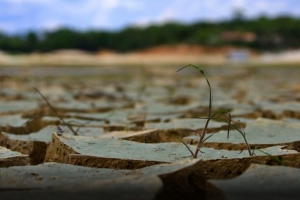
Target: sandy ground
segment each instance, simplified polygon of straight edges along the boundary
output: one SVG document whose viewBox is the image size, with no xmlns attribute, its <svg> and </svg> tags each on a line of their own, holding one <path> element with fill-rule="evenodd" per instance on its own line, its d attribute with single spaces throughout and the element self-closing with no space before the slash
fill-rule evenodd
<svg viewBox="0 0 300 200">
<path fill-rule="evenodd" d="M 219 66 L 240 65 L 254 66 L 261 65 L 300 65 L 300 50 L 289 51 L 278 53 L 266 53 L 253 55 L 246 61 L 238 62 L 228 59 L 224 53 L 213 54 L 203 53 L 199 54 L 194 52 L 190 53 L 162 52 L 150 53 L 140 52 L 121 54 L 110 52 L 103 52 L 95 54 L 74 50 L 65 50 L 49 53 L 37 53 L 29 54 L 11 55 L 0 52 L 0 65 L 4 66 L 27 65 L 70 65 L 74 66 L 103 65 L 116 65 L 120 66 L 137 65 L 185 65 L 191 63 L 201 65 L 215 65 Z"/>
<path fill-rule="evenodd" d="M 226 58 L 222 56 L 218 55 L 213 56 L 209 55 L 181 55 L 181 56 L 169 54 L 159 55 L 147 55 L 134 53 L 120 54 L 106 54 L 102 55 L 92 54 L 81 52 L 67 51 L 62 52 L 42 54 L 36 53 L 28 55 L 17 55 L 13 56 L 4 54 L 0 55 L 0 65 L 154 65 L 158 64 L 162 65 L 166 64 L 170 65 L 175 64 L 198 63 L 219 65 L 226 63 Z"/>
</svg>

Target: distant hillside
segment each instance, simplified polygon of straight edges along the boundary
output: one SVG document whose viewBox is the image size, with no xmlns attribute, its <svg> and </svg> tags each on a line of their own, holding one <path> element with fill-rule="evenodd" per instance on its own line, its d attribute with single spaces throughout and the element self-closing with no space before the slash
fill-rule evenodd
<svg viewBox="0 0 300 200">
<path fill-rule="evenodd" d="M 82 32 L 66 28 L 50 32 L 45 32 L 41 35 L 34 32 L 30 32 L 24 35 L 15 35 L 13 36 L 0 33 L 0 50 L 13 53 L 48 52 L 63 49 L 76 49 L 93 52 L 97 52 L 103 49 L 114 52 L 122 52 L 139 51 L 156 46 L 169 46 L 181 44 L 187 44 L 191 46 L 216 47 L 225 46 L 246 47 L 258 51 L 270 50 L 275 51 L 279 50 L 300 48 L 300 19 L 284 16 L 270 19 L 271 18 L 262 17 L 255 19 L 247 20 L 240 18 L 236 18 L 229 21 L 217 22 L 218 23 L 208 22 L 199 22 L 191 24 L 184 24 L 172 22 L 161 25 L 151 25 L 147 27 L 129 27 L 118 32 L 111 32 L 103 30 L 93 30 Z M 192 51 L 201 51 L 199 48 Z"/>
</svg>

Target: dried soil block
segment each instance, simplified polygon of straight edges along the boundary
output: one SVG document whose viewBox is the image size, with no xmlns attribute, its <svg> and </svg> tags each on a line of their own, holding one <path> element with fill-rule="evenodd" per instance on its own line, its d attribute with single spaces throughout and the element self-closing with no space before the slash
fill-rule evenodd
<svg viewBox="0 0 300 200">
<path fill-rule="evenodd" d="M 53 125 L 49 125 L 44 128 L 36 132 L 28 134 L 24 134 L 20 135 L 16 134 L 1 132 L 0 135 L 0 145 L 8 148 L 14 151 L 17 151 L 29 155 L 31 164 L 39 164 L 43 162 L 46 154 L 46 150 L 48 146 L 51 141 L 52 136 L 52 132 L 54 132 L 57 130 L 57 126 Z M 84 133 L 85 135 L 92 136 L 99 136 L 103 133 L 103 129 L 99 128 L 91 127 L 82 127 L 78 132 L 78 134 Z M 64 131 L 68 131 L 68 128 L 65 126 L 60 126 Z"/>
<path fill-rule="evenodd" d="M 271 166 L 252 164 L 243 174 L 236 178 L 228 180 L 209 180 L 209 182 L 213 184 L 222 190 L 223 195 L 228 199 L 245 199 L 243 200 L 257 199 L 272 200 L 277 199 L 281 200 L 290 199 L 299 199 L 300 195 L 299 184 L 300 186 L 300 169 L 296 168 L 287 167 L 281 166 Z"/>
<path fill-rule="evenodd" d="M 29 157 L 26 155 L 22 154 L 18 152 L 12 151 L 4 147 L 1 147 L 0 145 L 0 167 L 20 166 L 21 166 L 30 164 L 29 163 Z M 1 173 L 0 175 L 0 181 L 1 179 Z"/>
<path fill-rule="evenodd" d="M 120 169 L 135 169 L 161 163 L 175 162 L 191 156 L 182 144 L 176 143 L 146 144 L 111 138 L 98 138 L 79 136 L 64 135 L 59 137 L 55 132 L 52 137 L 52 141 L 49 146 L 46 155 L 45 161 L 49 162 L 49 161 L 94 167 L 100 167 Z"/>
<path fill-rule="evenodd" d="M 264 117 L 270 118 L 273 119 L 281 119 L 284 117 L 288 117 L 293 118 L 300 119 L 300 103 L 296 101 L 290 101 L 281 103 L 265 102 L 261 102 L 260 105 L 262 108 Z"/>
<path fill-rule="evenodd" d="M 245 129 L 247 141 L 251 146 L 256 147 L 260 146 L 261 147 L 280 145 L 289 144 L 291 149 L 298 151 L 300 151 L 300 140 L 299 136 L 300 124 L 292 122 L 286 122 L 261 118 L 248 122 Z M 241 134 L 235 130 L 230 131 L 230 136 L 227 141 L 227 131 L 221 131 L 215 134 L 204 143 L 204 146 L 216 148 L 233 149 L 237 149 L 245 144 L 244 140 Z M 194 136 L 190 136 L 185 138 L 187 142 L 193 140 L 194 142 L 198 140 L 199 137 Z"/>
<path fill-rule="evenodd" d="M 205 170 L 206 176 L 209 179 L 227 179 L 236 177 L 244 173 L 251 164 L 256 164 L 277 166 L 282 165 L 292 167 L 300 168 L 300 153 L 288 153 L 280 155 L 276 155 L 274 151 L 273 155 L 267 156 L 268 155 L 260 156 L 262 155 L 249 157 L 239 158 L 217 159 L 207 160 L 203 161 L 203 165 Z M 263 150 L 268 152 L 269 147 Z M 273 148 L 275 147 L 270 147 Z"/>
<path fill-rule="evenodd" d="M 171 119 L 171 120 L 167 122 L 157 123 L 146 123 L 145 128 L 152 129 L 168 130 L 169 129 L 187 129 L 202 130 L 205 126 L 206 120 L 187 118 L 181 118 L 179 119 Z M 211 123 L 207 130 L 210 132 L 214 132 L 220 130 L 225 130 L 228 128 L 227 127 L 226 123 L 217 122 L 211 121 Z"/>
<path fill-rule="evenodd" d="M 161 180 L 156 176 L 149 176 L 145 177 L 137 175 L 129 176 L 130 171 L 124 170 L 99 169 L 53 163 L 46 163 L 41 165 L 15 168 L 8 168 L 5 170 L 0 169 L 1 174 L 3 174 L 0 180 L 0 187 L 2 191 L 0 194 L 0 199 L 21 199 L 25 197 L 29 199 L 56 199 L 122 199 L 126 200 L 133 199 L 154 199 L 156 194 L 162 186 Z"/>
<path fill-rule="evenodd" d="M 4 131 L 16 133 L 25 132 L 27 128 L 26 126 L 23 126 L 27 123 L 28 119 L 23 118 L 22 119 L 21 114 L 12 114 L 10 115 L 4 115 L 0 116 L 0 131 Z"/>
<path fill-rule="evenodd" d="M 0 145 L 4 146 L 14 151 L 16 151 L 29 155 L 31 164 L 38 164 L 43 162 L 45 157 L 47 147 L 51 139 L 50 127 L 48 127 L 36 133 L 35 133 L 20 135 L 2 132 L 0 134 Z"/>
<path fill-rule="evenodd" d="M 109 168 L 118 169 L 135 169 L 162 163 L 169 163 L 190 158 L 191 154 L 183 144 L 179 143 L 160 143 L 150 144 L 140 143 L 112 138 L 96 137 L 73 136 L 65 134 L 62 136 L 58 136 L 55 132 L 52 136 L 52 141 L 47 150 L 45 161 L 48 162 L 57 162 L 84 166 Z M 199 158 L 205 161 L 209 161 L 209 160 L 242 158 L 249 157 L 248 151 L 239 152 L 241 151 L 217 150 L 210 148 L 202 148 L 203 153 L 199 153 Z M 290 154 L 296 154 L 296 151 L 282 149 L 282 145 L 268 148 L 262 150 L 275 155 Z M 194 146 L 188 146 L 193 150 L 197 147 Z M 265 155 L 262 153 L 257 151 L 257 155 Z"/>
<path fill-rule="evenodd" d="M 1 199 L 16 199 L 23 196 L 33 199 L 38 199 L 42 196 L 47 199 L 56 198 L 60 199 L 64 197 L 79 199 L 95 198 L 108 199 L 181 199 L 185 197 L 189 199 L 199 198 L 204 199 L 209 194 L 219 195 L 220 191 L 210 184 L 207 184 L 201 163 L 199 159 L 187 160 L 169 164 L 164 164 L 152 166 L 136 170 L 120 170 L 84 167 L 64 164 L 52 163 L 45 163 L 37 166 L 15 167 L 0 169 L 1 174 L 4 174 L 0 180 L 0 190 L 5 191 L 0 194 Z"/>
<path fill-rule="evenodd" d="M 6 101 L 2 101 L 1 99 L 0 104 L 0 112 L 1 114 L 6 113 L 18 113 L 26 111 L 30 111 L 38 108 L 38 104 L 37 103 L 33 101 L 24 100 L 10 101 L 12 100 Z M 21 92 L 20 90 L 19 92 Z"/>
</svg>

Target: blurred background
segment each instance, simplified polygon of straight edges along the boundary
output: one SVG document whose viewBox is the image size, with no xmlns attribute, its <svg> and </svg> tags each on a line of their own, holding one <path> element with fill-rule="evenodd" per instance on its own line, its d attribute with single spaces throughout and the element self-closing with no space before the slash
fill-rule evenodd
<svg viewBox="0 0 300 200">
<path fill-rule="evenodd" d="M 81 58 L 82 63 L 91 64 L 105 64 L 113 61 L 126 64 L 148 62 L 142 58 L 161 58 L 156 62 L 169 62 L 175 54 L 177 59 L 182 58 L 182 62 L 188 62 L 220 64 L 227 62 L 278 62 L 295 64 L 300 63 L 300 5 L 298 0 L 206 0 L 202 1 L 182 0 L 72 0 L 0 0 L 0 64 L 8 64 L 48 62 L 54 62 L 50 54 L 59 58 L 56 62 L 65 62 L 72 65 L 73 56 L 76 56 L 75 63 Z M 119 58 L 113 56 L 124 56 Z M 28 55 L 25 59 L 24 55 Z M 11 56 L 15 56 L 12 60 Z"/>
</svg>

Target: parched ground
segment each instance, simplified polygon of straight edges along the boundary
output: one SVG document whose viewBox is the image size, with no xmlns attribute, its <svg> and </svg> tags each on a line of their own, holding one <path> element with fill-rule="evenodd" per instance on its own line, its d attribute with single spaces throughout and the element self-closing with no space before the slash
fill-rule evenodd
<svg viewBox="0 0 300 200">
<path fill-rule="evenodd" d="M 142 66 L 165 65 L 169 65 L 173 66 L 180 65 L 185 65 L 188 63 L 210 66 L 230 66 L 234 65 L 245 66 L 254 66 L 258 67 L 265 66 L 299 66 L 300 62 L 300 50 L 289 50 L 275 53 L 269 52 L 260 52 L 260 53 L 250 49 L 243 49 L 233 46 L 205 47 L 198 45 L 179 44 L 177 45 L 166 45 L 156 46 L 145 49 L 141 49 L 137 51 L 131 52 L 120 53 L 105 49 L 103 49 L 93 53 L 74 49 L 56 50 L 58 51 L 44 53 L 36 52 L 29 54 L 16 54 L 12 55 L 4 52 L 0 52 L 0 66 L 67 66 L 121 66 Z M 243 60 L 243 62 L 235 62 L 240 60 L 241 58 L 231 59 L 229 55 L 233 52 L 236 52 L 241 51 L 244 55 L 245 53 L 249 56 Z"/>
<path fill-rule="evenodd" d="M 27 198 L 34 199 L 56 198 L 95 199 L 101 197 L 105 199 L 248 199 L 258 198 L 262 196 L 266 199 L 299 199 L 300 155 L 300 67 L 275 67 L 207 66 L 203 68 L 211 84 L 213 97 L 212 111 L 223 109 L 231 113 L 232 118 L 241 130 L 245 130 L 247 141 L 254 155 L 250 155 L 242 135 L 233 128 L 227 140 L 227 123 L 213 120 L 209 123 L 207 136 L 213 134 L 202 146 L 197 159 L 193 159 L 187 147 L 178 140 L 184 141 L 191 150 L 195 151 L 198 140 L 197 132 L 201 133 L 206 122 L 203 118 L 207 117 L 209 92 L 206 80 L 193 67 L 176 72 L 182 65 L 158 65 L 154 64 L 127 66 L 109 65 L 77 67 L 63 66 L 0 66 L 0 131 L 0 199 L 11 199 Z"/>
</svg>

